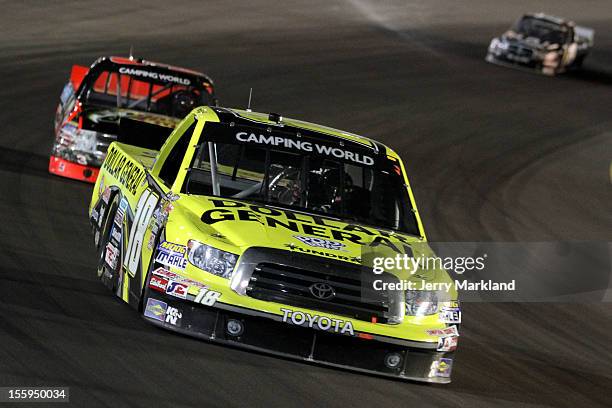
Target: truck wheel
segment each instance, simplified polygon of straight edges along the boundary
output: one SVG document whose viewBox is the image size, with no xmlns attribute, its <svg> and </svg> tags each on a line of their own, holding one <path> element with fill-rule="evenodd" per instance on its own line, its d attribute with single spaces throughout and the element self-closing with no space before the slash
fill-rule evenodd
<svg viewBox="0 0 612 408">
<path fill-rule="evenodd" d="M 119 200 L 119 195 L 115 194 L 111 199 L 102 225 L 100 231 L 98 250 L 98 254 L 97 275 L 108 288 L 115 292 L 118 286 L 118 281 L 119 271 L 121 264 L 121 251 L 122 243 L 120 242 L 115 246 L 111 239 L 111 232 L 119 227 L 114 224 L 114 220 L 118 206 Z M 112 252 L 112 248 L 106 248 L 110 246 L 116 249 L 114 268 L 106 263 L 106 258 L 107 250 Z"/>
</svg>

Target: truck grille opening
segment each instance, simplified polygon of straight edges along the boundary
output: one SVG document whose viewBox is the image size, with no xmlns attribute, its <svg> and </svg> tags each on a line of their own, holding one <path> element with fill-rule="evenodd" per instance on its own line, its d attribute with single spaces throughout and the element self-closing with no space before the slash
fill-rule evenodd
<svg viewBox="0 0 612 408">
<path fill-rule="evenodd" d="M 317 311 L 326 312 L 370 322 L 387 323 L 389 319 L 389 296 L 387 292 L 367 290 L 368 298 L 365 298 L 362 288 L 361 274 L 358 269 L 333 267 L 323 271 L 313 271 L 292 266 L 263 262 L 257 264 L 251 276 L 247 290 L 247 295 L 256 299 L 275 302 L 291 306 L 302 307 Z M 329 287 L 334 291 L 330 297 Z"/>
</svg>

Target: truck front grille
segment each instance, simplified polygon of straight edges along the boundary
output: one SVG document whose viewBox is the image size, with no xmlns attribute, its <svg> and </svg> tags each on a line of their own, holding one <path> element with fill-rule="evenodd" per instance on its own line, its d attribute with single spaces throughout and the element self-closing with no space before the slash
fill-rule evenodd
<svg viewBox="0 0 612 408">
<path fill-rule="evenodd" d="M 363 290 L 360 269 L 351 265 L 342 268 L 338 265 L 319 271 L 310 270 L 288 265 L 265 262 L 259 262 L 253 270 L 246 293 L 250 297 L 261 300 L 268 301 L 325 312 L 370 322 L 387 323 L 389 319 L 390 301 L 388 292 Z M 329 288 L 333 289 L 333 295 L 330 296 Z"/>
</svg>

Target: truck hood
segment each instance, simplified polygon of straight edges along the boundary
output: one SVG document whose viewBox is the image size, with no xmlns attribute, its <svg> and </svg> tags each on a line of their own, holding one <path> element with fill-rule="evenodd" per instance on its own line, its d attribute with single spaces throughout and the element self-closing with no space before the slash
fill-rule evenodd
<svg viewBox="0 0 612 408">
<path fill-rule="evenodd" d="M 360 223 L 277 207 L 238 200 L 203 196 L 180 195 L 169 219 L 175 233 L 179 234 L 176 228 L 184 230 L 193 228 L 195 233 L 191 234 L 194 239 L 226 251 L 240 254 L 251 247 L 263 247 L 279 249 L 358 264 L 371 266 L 373 257 L 388 256 L 393 257 L 397 254 L 406 254 L 410 256 L 434 256 L 426 242 L 421 238 Z"/>
</svg>

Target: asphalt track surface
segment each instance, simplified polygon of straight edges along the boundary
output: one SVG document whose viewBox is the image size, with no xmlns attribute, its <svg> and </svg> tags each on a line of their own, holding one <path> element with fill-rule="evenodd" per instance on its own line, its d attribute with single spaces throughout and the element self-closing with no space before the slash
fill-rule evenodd
<svg viewBox="0 0 612 408">
<path fill-rule="evenodd" d="M 253 107 L 353 131 L 387 142 L 404 157 L 430 240 L 589 240 L 610 241 L 612 196 L 609 171 L 612 148 L 612 4 L 608 1 L 528 1 L 496 2 L 487 0 L 402 2 L 330 1 L 237 2 L 233 1 L 177 3 L 149 1 L 132 2 L 3 2 L 0 12 L 0 260 L 0 386 L 70 386 L 72 406 L 147 407 L 258 406 L 499 407 L 512 406 L 581 407 L 612 406 L 612 305 L 608 304 L 465 304 L 463 329 L 451 386 L 432 386 L 396 381 L 315 366 L 215 345 L 180 336 L 152 327 L 108 292 L 94 277 L 95 253 L 86 218 L 91 186 L 50 176 L 46 169 L 52 134 L 52 119 L 59 94 L 73 63 L 88 64 L 102 54 L 127 54 L 131 44 L 139 56 L 202 70 L 214 77 L 223 105 L 245 107 L 250 86 L 254 89 Z M 596 29 L 596 47 L 582 72 L 554 79 L 486 64 L 482 59 L 490 37 L 502 31 L 520 12 L 542 10 L 563 15 Z"/>
</svg>

